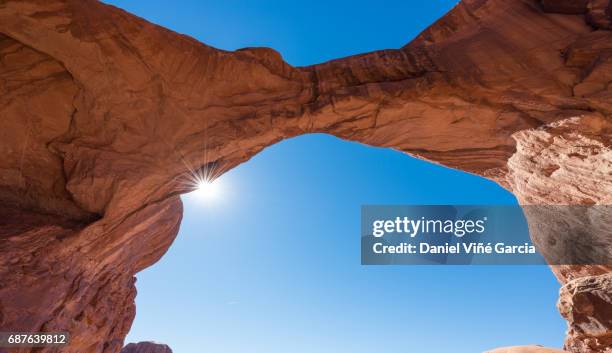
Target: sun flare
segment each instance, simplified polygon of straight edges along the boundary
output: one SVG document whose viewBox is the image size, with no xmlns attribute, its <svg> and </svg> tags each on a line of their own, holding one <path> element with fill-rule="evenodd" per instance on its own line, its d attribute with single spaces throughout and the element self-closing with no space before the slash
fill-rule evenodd
<svg viewBox="0 0 612 353">
<path fill-rule="evenodd" d="M 189 172 L 182 175 L 179 183 L 184 186 L 186 192 L 193 197 L 202 201 L 210 201 L 214 199 L 218 199 L 222 190 L 221 189 L 221 184 L 218 178 L 219 174 L 214 165 L 207 165 L 198 169 L 191 168 L 190 165 L 185 162 L 187 169 L 188 167 Z"/>
<path fill-rule="evenodd" d="M 197 181 L 195 190 L 193 192 L 198 198 L 207 200 L 214 199 L 218 197 L 220 192 L 220 184 L 217 179 L 213 180 L 201 179 Z"/>
</svg>

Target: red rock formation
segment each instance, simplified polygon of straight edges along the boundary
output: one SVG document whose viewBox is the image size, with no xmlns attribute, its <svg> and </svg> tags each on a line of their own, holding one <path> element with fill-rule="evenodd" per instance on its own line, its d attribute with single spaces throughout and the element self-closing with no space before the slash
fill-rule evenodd
<svg viewBox="0 0 612 353">
<path fill-rule="evenodd" d="M 562 288 L 558 304 L 559 310 L 565 319 L 568 320 L 570 329 L 566 343 L 568 350 L 580 352 L 609 352 L 612 345 L 612 336 L 609 331 L 612 324 L 612 282 L 612 272 L 603 275 L 580 277 L 569 282 Z"/>
<path fill-rule="evenodd" d="M 152 24 L 113 7 L 90 0 L 26 0 L 0 2 L 0 199 L 0 279 L 0 331 L 70 331 L 73 341 L 61 352 L 118 352 L 134 315 L 134 273 L 156 262 L 175 238 L 182 213 L 178 194 L 187 190 L 183 181 L 191 168 L 208 168 L 220 173 L 245 161 L 270 144 L 302 133 L 323 132 L 373 145 L 391 147 L 422 158 L 491 178 L 513 191 L 522 203 L 609 204 L 612 188 L 610 144 L 611 122 L 612 35 L 608 0 L 465 0 L 402 49 L 378 51 L 302 68 L 291 67 L 272 49 L 251 48 L 230 52 L 219 50 Z M 608 325 L 595 331 L 581 327 L 579 322 L 571 319 L 567 347 L 575 352 L 604 351 L 612 326 Z M 607 266 L 561 266 L 554 269 L 561 281 L 611 272 Z M 603 246 L 610 246 L 610 236 L 602 233 Z M 606 301 L 597 308 L 610 308 Z"/>
<path fill-rule="evenodd" d="M 171 349 L 166 345 L 153 342 L 141 342 L 137 343 L 129 343 L 122 349 L 120 353 L 173 353 Z"/>
</svg>

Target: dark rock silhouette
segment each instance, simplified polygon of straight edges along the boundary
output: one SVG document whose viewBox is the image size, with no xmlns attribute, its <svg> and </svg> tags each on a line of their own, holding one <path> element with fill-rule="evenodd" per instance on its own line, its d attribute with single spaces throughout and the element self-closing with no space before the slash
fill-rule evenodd
<svg viewBox="0 0 612 353">
<path fill-rule="evenodd" d="M 147 342 L 130 343 L 126 345 L 126 346 L 122 348 L 120 353 L 174 353 L 167 345 L 153 342 Z"/>
</svg>

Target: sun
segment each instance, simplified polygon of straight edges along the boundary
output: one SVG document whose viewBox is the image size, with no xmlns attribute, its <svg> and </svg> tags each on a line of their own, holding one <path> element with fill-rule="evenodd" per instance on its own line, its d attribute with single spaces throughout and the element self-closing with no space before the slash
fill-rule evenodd
<svg viewBox="0 0 612 353">
<path fill-rule="evenodd" d="M 195 190 L 192 192 L 199 198 L 205 200 L 210 200 L 218 198 L 221 190 L 219 180 L 217 179 L 211 180 L 202 178 L 197 181 L 195 186 Z"/>
<path fill-rule="evenodd" d="M 196 169 L 191 168 L 189 164 L 185 162 L 185 164 L 189 172 L 182 174 L 179 180 L 179 185 L 181 185 L 190 198 L 196 199 L 200 201 L 206 201 L 206 203 L 220 198 L 222 189 L 221 184 L 219 179 L 220 173 L 217 172 L 214 164 L 208 164 L 203 167 Z"/>
</svg>

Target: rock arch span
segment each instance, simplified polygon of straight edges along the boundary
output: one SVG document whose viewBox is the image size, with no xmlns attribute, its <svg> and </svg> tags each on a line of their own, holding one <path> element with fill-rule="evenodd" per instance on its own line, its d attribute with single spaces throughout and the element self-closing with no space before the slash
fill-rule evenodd
<svg viewBox="0 0 612 353">
<path fill-rule="evenodd" d="M 214 164 L 221 173 L 245 161 L 265 147 L 284 138 L 310 132 L 323 132 L 373 145 L 391 147 L 422 158 L 490 178 L 512 191 L 523 204 L 610 204 L 612 196 L 611 115 L 612 39 L 609 1 L 605 0 L 465 0 L 402 49 L 377 51 L 307 67 L 290 67 L 275 51 L 265 48 L 248 48 L 232 52 L 218 50 L 145 21 L 116 8 L 91 0 L 0 1 L 0 197 L 2 201 L 0 216 L 0 329 L 25 331 L 68 330 L 73 334 L 72 344 L 62 352 L 119 352 L 134 316 L 134 274 L 159 259 L 177 234 L 182 210 L 178 194 L 185 191 L 179 179 L 186 172 L 185 161 L 194 166 Z M 610 306 L 611 278 L 609 266 L 557 266 L 552 269 L 564 285 L 559 306 L 569 325 L 566 348 L 574 352 L 606 352 L 612 345 Z M 604 245 L 610 247 L 610 234 L 599 235 Z"/>
</svg>

